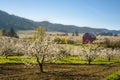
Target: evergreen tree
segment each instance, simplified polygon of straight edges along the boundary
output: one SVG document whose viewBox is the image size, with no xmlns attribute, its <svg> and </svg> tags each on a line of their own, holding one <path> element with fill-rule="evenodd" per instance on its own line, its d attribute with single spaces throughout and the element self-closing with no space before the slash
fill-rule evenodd
<svg viewBox="0 0 120 80">
<path fill-rule="evenodd" d="M 73 31 L 72 36 L 74 36 L 74 32 Z"/>
<path fill-rule="evenodd" d="M 18 37 L 18 36 L 15 31 L 13 27 L 12 27 L 7 31 L 6 36 L 13 37 L 19 38 Z"/>
<path fill-rule="evenodd" d="M 77 36 L 79 36 L 79 34 L 77 30 L 75 32 L 76 37 Z"/>
<path fill-rule="evenodd" d="M 6 36 L 6 32 L 5 29 L 2 29 L 2 36 Z"/>
</svg>

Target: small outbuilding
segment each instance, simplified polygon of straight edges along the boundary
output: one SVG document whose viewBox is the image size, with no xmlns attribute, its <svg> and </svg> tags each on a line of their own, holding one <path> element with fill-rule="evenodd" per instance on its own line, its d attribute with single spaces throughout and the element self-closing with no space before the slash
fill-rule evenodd
<svg viewBox="0 0 120 80">
<path fill-rule="evenodd" d="M 92 43 L 95 39 L 96 41 L 96 37 L 95 34 L 91 33 L 85 33 L 83 36 L 83 43 Z"/>
</svg>

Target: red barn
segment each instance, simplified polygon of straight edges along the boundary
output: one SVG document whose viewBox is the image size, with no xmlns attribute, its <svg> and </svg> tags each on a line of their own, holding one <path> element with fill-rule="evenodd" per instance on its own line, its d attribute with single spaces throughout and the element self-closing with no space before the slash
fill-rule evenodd
<svg viewBox="0 0 120 80">
<path fill-rule="evenodd" d="M 83 43 L 92 43 L 95 39 L 96 41 L 96 36 L 94 34 L 90 33 L 85 33 L 83 36 Z"/>
</svg>

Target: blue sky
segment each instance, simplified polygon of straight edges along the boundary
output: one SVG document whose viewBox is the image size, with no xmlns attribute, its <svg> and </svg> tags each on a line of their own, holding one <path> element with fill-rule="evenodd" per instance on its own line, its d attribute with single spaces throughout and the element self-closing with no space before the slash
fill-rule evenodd
<svg viewBox="0 0 120 80">
<path fill-rule="evenodd" d="M 86 26 L 97 28 L 104 28 L 111 29 L 120 30 L 120 0 L 0 0 L 0 10 L 2 10 L 8 12 L 8 13 L 23 17 L 34 20 L 35 21 L 49 21 L 53 23 L 60 23 L 68 25 Z"/>
</svg>

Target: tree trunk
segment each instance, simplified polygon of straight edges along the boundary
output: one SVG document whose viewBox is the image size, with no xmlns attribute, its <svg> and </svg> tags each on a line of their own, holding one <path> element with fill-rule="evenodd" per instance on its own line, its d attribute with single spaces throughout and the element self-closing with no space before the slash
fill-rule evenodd
<svg viewBox="0 0 120 80">
<path fill-rule="evenodd" d="M 40 63 L 39 58 L 37 55 L 35 55 L 37 63 L 38 63 L 40 72 L 41 73 L 45 72 L 43 70 L 43 63 Z"/>
<path fill-rule="evenodd" d="M 5 56 L 6 59 L 8 59 L 8 56 Z"/>
<path fill-rule="evenodd" d="M 45 72 L 43 70 L 43 64 L 39 62 L 38 61 L 39 67 L 39 69 L 41 73 Z"/>
<path fill-rule="evenodd" d="M 89 66 L 91 63 L 90 59 L 88 62 Z"/>
<path fill-rule="evenodd" d="M 109 56 L 108 59 L 109 63 L 111 60 L 111 58 Z"/>
<path fill-rule="evenodd" d="M 88 59 L 88 63 L 90 66 L 91 62 L 91 58 Z"/>
</svg>

